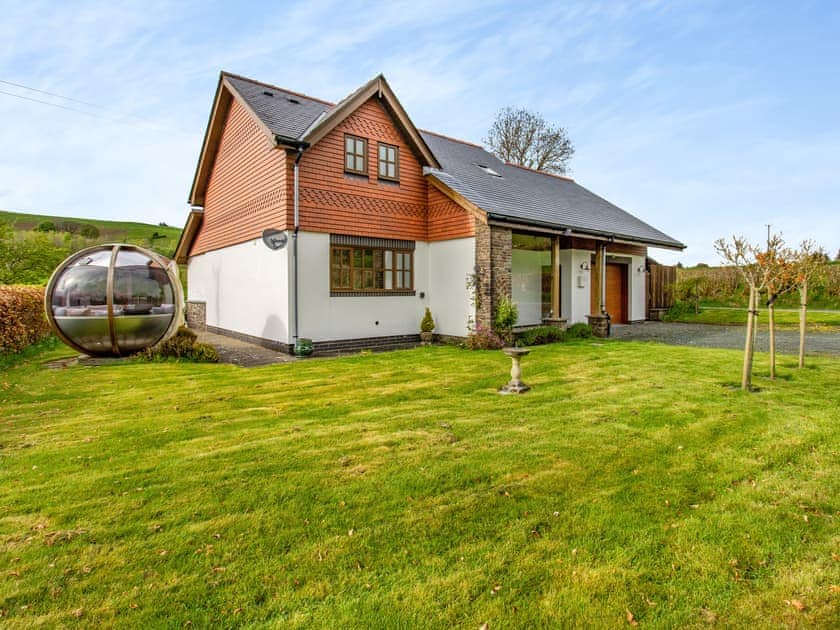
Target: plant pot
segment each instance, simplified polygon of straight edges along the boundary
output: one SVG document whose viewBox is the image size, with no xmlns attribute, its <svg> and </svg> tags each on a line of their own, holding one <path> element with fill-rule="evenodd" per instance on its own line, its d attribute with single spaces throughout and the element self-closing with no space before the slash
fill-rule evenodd
<svg viewBox="0 0 840 630">
<path fill-rule="evenodd" d="M 313 341 L 307 338 L 298 338 L 295 343 L 294 348 L 294 355 L 298 357 L 305 357 L 310 356 L 313 352 L 314 348 Z"/>
<path fill-rule="evenodd" d="M 420 335 L 421 342 L 422 342 L 427 345 L 430 344 L 433 340 L 433 332 L 429 331 L 431 332 L 421 332 Z"/>
</svg>

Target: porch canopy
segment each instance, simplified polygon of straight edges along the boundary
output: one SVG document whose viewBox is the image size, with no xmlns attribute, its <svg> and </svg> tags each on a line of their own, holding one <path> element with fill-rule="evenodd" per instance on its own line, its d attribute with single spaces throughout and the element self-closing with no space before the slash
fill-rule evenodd
<svg viewBox="0 0 840 630">
<path fill-rule="evenodd" d="M 582 273 L 586 272 L 585 288 L 591 289 L 592 306 L 585 305 L 595 315 L 606 314 L 608 269 L 612 256 L 626 264 L 636 256 L 644 258 L 647 247 L 683 250 L 685 245 L 580 185 L 569 177 L 547 173 L 503 162 L 480 146 L 422 131 L 424 139 L 442 165 L 440 169 L 426 168 L 425 172 L 437 186 L 485 215 L 489 224 L 512 230 L 512 269 L 526 268 L 528 273 L 540 273 L 540 281 L 530 282 L 530 294 L 520 301 L 520 321 L 527 322 L 549 315 L 556 318 L 564 312 L 561 301 L 571 283 L 580 284 Z"/>
</svg>

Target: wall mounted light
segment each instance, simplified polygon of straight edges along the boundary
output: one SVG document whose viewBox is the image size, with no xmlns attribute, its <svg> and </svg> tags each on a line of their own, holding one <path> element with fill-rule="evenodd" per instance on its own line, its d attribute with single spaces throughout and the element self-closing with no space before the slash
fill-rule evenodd
<svg viewBox="0 0 840 630">
<path fill-rule="evenodd" d="M 584 271 L 589 271 L 590 269 L 589 263 L 587 262 L 582 262 L 580 265 L 580 269 Z"/>
<path fill-rule="evenodd" d="M 640 265 L 637 269 L 637 272 L 640 273 L 644 273 L 645 271 L 646 270 L 644 265 Z"/>
</svg>

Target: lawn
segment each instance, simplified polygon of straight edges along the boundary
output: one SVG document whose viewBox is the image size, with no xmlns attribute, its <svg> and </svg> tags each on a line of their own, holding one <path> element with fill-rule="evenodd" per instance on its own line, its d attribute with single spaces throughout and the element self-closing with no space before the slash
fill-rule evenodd
<svg viewBox="0 0 840 630">
<path fill-rule="evenodd" d="M 746 308 L 715 308 L 701 307 L 701 311 L 698 315 L 692 311 L 684 313 L 672 321 L 691 323 L 734 325 L 746 325 L 747 313 Z M 808 330 L 821 331 L 830 331 L 840 329 L 840 311 L 834 311 L 814 310 L 807 313 Z M 781 329 L 799 329 L 799 311 L 786 309 L 776 309 L 775 316 L 777 327 Z M 759 309 L 759 326 L 765 327 L 769 324 L 767 309 Z"/>
<path fill-rule="evenodd" d="M 840 568 L 838 426 L 840 360 L 809 357 L 810 368 L 799 372 L 783 357 L 777 382 L 757 377 L 758 393 L 739 392 L 740 355 L 731 351 L 590 340 L 536 348 L 523 362 L 524 378 L 534 389 L 525 395 L 502 397 L 495 392 L 508 376 L 509 360 L 500 353 L 437 347 L 246 369 L 233 366 L 165 363 L 46 369 L 41 362 L 67 352 L 57 348 L 5 368 L 0 375 L 0 612 L 7 627 L 65 626 L 197 627 L 282 624 L 292 627 L 588 627 L 704 627 L 833 626 L 840 617 Z"/>
</svg>

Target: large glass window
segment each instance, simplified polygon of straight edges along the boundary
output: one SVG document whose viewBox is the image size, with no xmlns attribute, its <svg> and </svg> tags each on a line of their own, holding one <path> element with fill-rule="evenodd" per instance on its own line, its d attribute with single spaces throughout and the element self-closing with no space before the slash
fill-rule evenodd
<svg viewBox="0 0 840 630">
<path fill-rule="evenodd" d="M 385 293 L 395 291 L 403 292 L 413 290 L 413 252 L 400 250 L 365 247 L 333 246 L 331 252 L 330 289 L 334 292 L 380 292 Z"/>
</svg>

